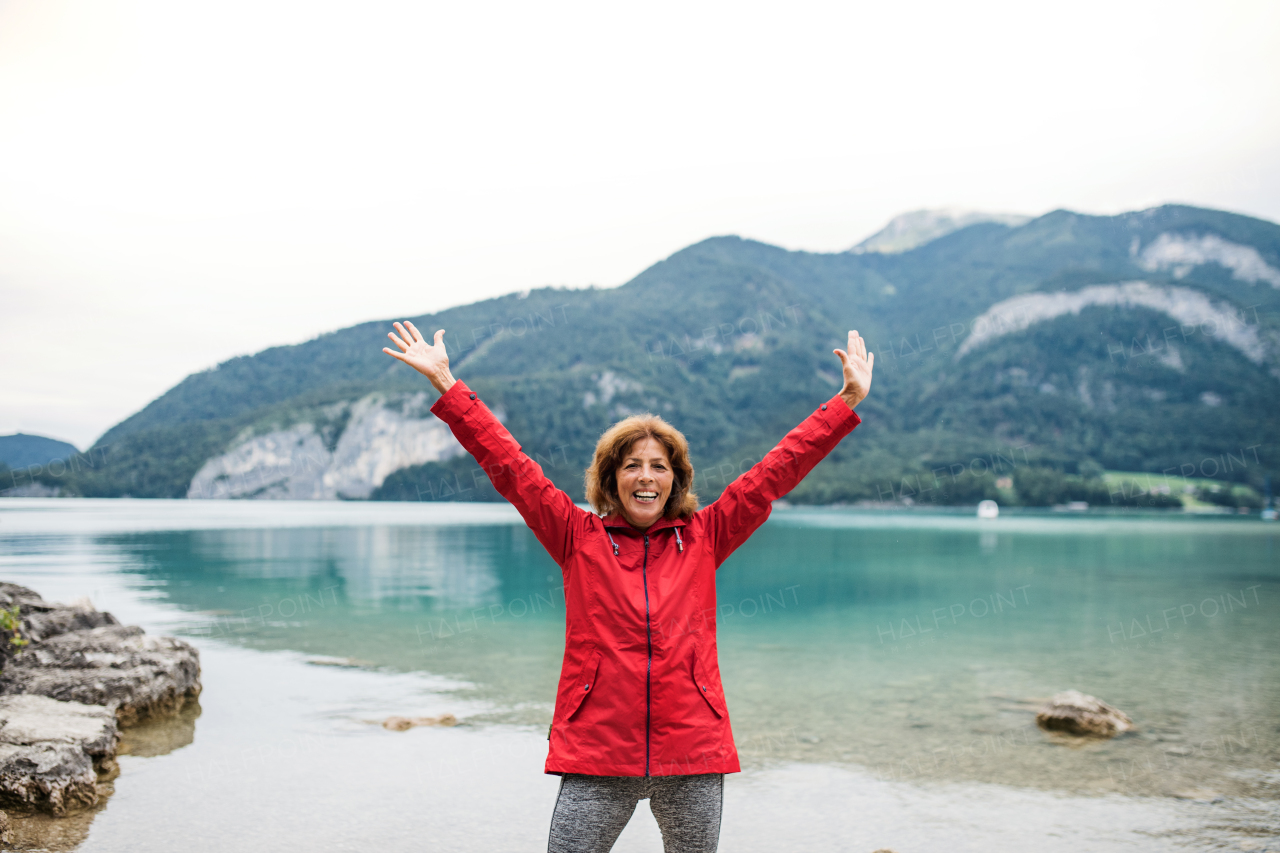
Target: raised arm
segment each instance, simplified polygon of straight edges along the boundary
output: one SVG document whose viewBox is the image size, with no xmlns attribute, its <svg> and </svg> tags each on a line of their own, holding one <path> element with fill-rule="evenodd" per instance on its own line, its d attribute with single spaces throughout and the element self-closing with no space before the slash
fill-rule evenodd
<svg viewBox="0 0 1280 853">
<path fill-rule="evenodd" d="M 428 344 L 414 326 L 407 322 L 394 324 L 399 334 L 388 333 L 400 352 L 384 348 L 385 352 L 423 373 L 441 395 L 430 411 L 448 425 L 460 443 L 476 460 L 499 492 L 515 507 L 556 562 L 562 565 L 572 549 L 573 540 L 589 514 L 574 504 L 571 498 L 548 479 L 539 465 L 525 454 L 510 433 L 471 389 L 451 375 L 443 342 L 444 330 L 436 331 L 433 344 Z"/>
<path fill-rule="evenodd" d="M 853 409 L 869 394 L 875 354 L 868 354 L 863 340 L 856 330 L 849 332 L 847 350 L 833 350 L 842 362 L 844 385 L 840 391 L 782 439 L 762 460 L 728 486 L 717 500 L 704 509 L 713 541 L 717 567 L 768 518 L 773 501 L 787 494 L 847 435 L 862 421 Z"/>
</svg>

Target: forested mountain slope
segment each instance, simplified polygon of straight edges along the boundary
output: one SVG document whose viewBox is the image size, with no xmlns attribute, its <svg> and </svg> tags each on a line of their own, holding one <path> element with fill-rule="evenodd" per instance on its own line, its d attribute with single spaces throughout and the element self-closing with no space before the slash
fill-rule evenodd
<svg viewBox="0 0 1280 853">
<path fill-rule="evenodd" d="M 601 431 L 624 413 L 660 412 L 690 437 L 703 498 L 709 499 L 838 387 L 838 360 L 830 353 L 850 327 L 860 330 L 878 356 L 872 394 L 858 409 L 866 422 L 791 497 L 798 501 L 899 500 L 965 502 L 988 496 L 1024 502 L 1050 477 L 1056 499 L 1075 489 L 1098 499 L 1101 469 L 1188 473 L 1261 486 L 1280 465 L 1273 439 L 1280 409 L 1280 225 L 1224 212 L 1169 206 L 1110 218 L 1057 211 L 1015 227 L 990 221 L 961 228 L 906 253 L 799 253 L 733 237 L 709 239 L 678 252 L 617 289 L 539 289 L 410 319 L 424 332 L 445 327 L 455 374 L 478 390 L 559 485 L 581 498 L 581 472 Z M 381 352 L 391 318 L 235 359 L 189 378 L 107 433 L 59 483 L 65 492 L 89 495 L 495 499 L 479 472 L 427 410 L 435 396 L 426 380 Z"/>
</svg>

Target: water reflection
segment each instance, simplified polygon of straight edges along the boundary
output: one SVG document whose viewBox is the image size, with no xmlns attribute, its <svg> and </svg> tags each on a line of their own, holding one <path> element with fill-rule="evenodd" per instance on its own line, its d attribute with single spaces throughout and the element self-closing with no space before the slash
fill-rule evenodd
<svg viewBox="0 0 1280 853">
<path fill-rule="evenodd" d="M 313 603 L 321 600 L 323 591 L 336 590 L 340 599 L 386 609 L 409 607 L 416 609 L 465 608 L 492 604 L 524 583 L 543 587 L 560 573 L 525 529 L 507 525 L 460 528 L 420 527 L 382 527 L 273 529 L 171 532 L 104 537 L 100 542 L 131 556 L 135 571 L 157 587 L 173 587 L 169 597 L 186 609 L 241 612 L 288 598 L 294 593 L 311 595 Z M 287 605 L 271 609 L 286 619 L 291 616 Z"/>
<path fill-rule="evenodd" d="M 171 716 L 146 720 L 142 723 L 122 730 L 117 754 L 144 757 L 155 757 L 165 755 L 192 744 L 195 738 L 196 722 L 202 711 L 198 701 L 186 702 L 179 712 Z"/>
</svg>

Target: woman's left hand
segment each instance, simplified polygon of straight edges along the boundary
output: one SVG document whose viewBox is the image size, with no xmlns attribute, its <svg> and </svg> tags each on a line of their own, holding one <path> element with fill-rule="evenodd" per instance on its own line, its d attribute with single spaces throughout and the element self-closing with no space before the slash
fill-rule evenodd
<svg viewBox="0 0 1280 853">
<path fill-rule="evenodd" d="M 840 392 L 842 398 L 851 410 L 868 395 L 871 383 L 875 355 L 867 353 L 865 342 L 856 330 L 848 332 L 848 351 L 837 349 L 833 351 L 842 361 L 844 385 Z"/>
</svg>

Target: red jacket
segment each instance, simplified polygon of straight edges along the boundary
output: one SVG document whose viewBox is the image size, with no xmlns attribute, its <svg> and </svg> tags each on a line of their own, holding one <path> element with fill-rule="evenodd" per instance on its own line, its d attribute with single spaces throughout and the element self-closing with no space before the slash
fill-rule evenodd
<svg viewBox="0 0 1280 853">
<path fill-rule="evenodd" d="M 497 490 L 513 504 L 563 572 L 566 607 L 566 643 L 554 714 L 545 773 L 638 776 L 738 772 L 740 768 L 718 669 L 715 570 L 768 518 L 772 502 L 786 494 L 861 421 L 838 396 L 832 398 L 792 431 L 756 465 L 729 485 L 718 500 L 687 518 L 659 521 L 642 534 L 619 516 L 601 517 L 579 507 L 549 480 L 473 391 L 459 381 L 431 407 L 490 477 Z"/>
</svg>

